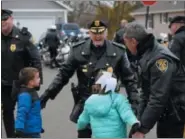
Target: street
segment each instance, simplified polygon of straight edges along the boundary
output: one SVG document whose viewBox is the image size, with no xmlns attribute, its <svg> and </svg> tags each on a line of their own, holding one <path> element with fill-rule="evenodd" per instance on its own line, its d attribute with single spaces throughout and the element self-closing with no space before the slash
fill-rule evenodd
<svg viewBox="0 0 185 139">
<path fill-rule="evenodd" d="M 76 125 L 72 123 L 69 119 L 69 116 L 72 109 L 73 103 L 72 92 L 71 94 L 70 87 L 70 83 L 73 82 L 77 82 L 75 75 L 71 78 L 70 82 L 65 86 L 61 92 L 56 98 L 55 100 L 51 101 L 49 101 L 46 107 L 43 111 L 42 113 L 43 115 L 43 128 L 45 129 L 45 133 L 41 136 L 44 138 L 61 138 L 59 139 L 66 138 L 64 139 L 71 138 L 77 138 Z M 47 87 L 51 82 L 55 76 L 57 72 L 57 69 L 51 69 L 43 67 L 44 80 L 44 84 L 43 84 L 39 93 L 40 94 L 42 94 Z M 147 136 L 147 138 L 156 138 L 155 131 L 155 129 L 154 128 Z M 2 137 L 5 137 L 4 131 L 2 134 Z M 121 92 L 125 92 L 124 91 L 123 87 Z"/>
</svg>

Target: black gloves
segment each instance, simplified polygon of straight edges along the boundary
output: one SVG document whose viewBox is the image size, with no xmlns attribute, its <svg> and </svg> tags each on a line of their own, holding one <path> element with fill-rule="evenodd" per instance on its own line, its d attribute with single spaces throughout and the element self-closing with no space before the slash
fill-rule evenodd
<svg viewBox="0 0 185 139">
<path fill-rule="evenodd" d="M 25 134 L 20 130 L 16 130 L 15 133 L 15 137 L 18 138 L 24 138 L 25 136 Z"/>
<path fill-rule="evenodd" d="M 129 138 L 132 138 L 132 135 L 138 131 L 139 131 L 140 125 L 140 123 L 135 123 L 132 127 L 129 133 Z"/>
<path fill-rule="evenodd" d="M 42 127 L 41 132 L 42 133 L 46 132 L 45 131 Z"/>
<path fill-rule="evenodd" d="M 41 107 L 42 109 L 46 107 L 46 105 L 47 101 L 51 98 L 46 94 L 49 94 L 45 91 L 41 96 L 40 99 L 41 103 Z"/>
</svg>

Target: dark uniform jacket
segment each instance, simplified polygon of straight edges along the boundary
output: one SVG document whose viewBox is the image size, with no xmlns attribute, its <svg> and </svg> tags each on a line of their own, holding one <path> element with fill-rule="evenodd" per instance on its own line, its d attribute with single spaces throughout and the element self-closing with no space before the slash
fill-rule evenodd
<svg viewBox="0 0 185 139">
<path fill-rule="evenodd" d="M 122 28 L 118 30 L 115 35 L 114 40 L 116 42 L 122 44 L 124 44 L 123 38 L 124 32 L 124 28 Z"/>
<path fill-rule="evenodd" d="M 48 31 L 48 32 L 45 38 L 45 44 L 46 44 L 50 47 L 58 48 L 57 47 L 59 46 L 60 42 L 60 40 L 58 36 L 56 31 Z"/>
<path fill-rule="evenodd" d="M 177 31 L 175 34 L 175 36 L 174 36 L 170 45 L 170 47 L 169 45 L 171 51 L 180 59 L 184 66 L 185 66 L 185 26 L 182 27 L 178 30 Z"/>
<path fill-rule="evenodd" d="M 72 48 L 70 55 L 68 59 L 61 67 L 58 74 L 57 75 L 52 83 L 46 91 L 44 95 L 48 96 L 52 99 L 54 99 L 57 94 L 58 94 L 65 84 L 67 84 L 70 78 L 71 78 L 75 71 L 77 72 L 78 83 L 79 93 L 81 93 L 81 98 L 83 98 L 87 99 L 91 94 L 91 87 L 93 84 L 98 71 L 102 69 L 107 69 L 108 67 L 112 67 L 114 71 L 115 74 L 123 81 L 126 86 L 127 91 L 129 96 L 129 100 L 133 103 L 137 103 L 137 96 L 136 81 L 134 80 L 134 76 L 131 70 L 130 69 L 130 64 L 126 55 L 125 50 L 122 45 L 120 45 L 114 42 L 114 43 L 106 40 L 105 43 L 106 50 L 98 60 L 96 55 L 92 51 L 91 45 L 91 40 L 87 40 L 86 42 L 84 41 L 77 44 L 73 47 Z"/>
<path fill-rule="evenodd" d="M 182 68 L 182 66 L 179 59 L 169 51 L 169 49 L 159 45 L 156 41 L 153 35 L 149 34 L 143 41 L 139 43 L 138 50 L 138 55 L 140 58 L 139 64 L 140 63 L 142 74 L 141 72 L 142 80 L 142 89 L 143 91 L 141 95 L 141 100 L 139 110 L 139 118 L 142 125 L 141 129 L 143 133 L 147 133 L 151 129 L 152 129 L 156 122 L 162 118 L 166 118 L 172 114 L 176 117 L 178 117 L 181 108 L 185 108 L 185 73 Z M 178 111 L 177 116 L 174 111 Z M 168 119 L 171 120 L 173 119 Z"/>
<path fill-rule="evenodd" d="M 6 36 L 2 35 L 1 54 L 2 63 L 1 64 L 1 77 L 2 85 L 8 86 L 12 86 L 13 80 L 17 80 L 18 79 L 18 75 L 21 69 L 29 66 L 37 68 L 40 70 L 41 82 L 42 80 L 42 75 L 41 58 L 38 50 L 37 47 L 34 46 L 30 40 L 31 35 L 30 34 L 27 30 L 27 33 L 24 29 L 23 31 L 15 27 L 13 27 L 12 33 L 8 36 Z"/>
<path fill-rule="evenodd" d="M 123 37 L 124 37 L 124 28 L 119 29 L 116 33 L 114 38 L 114 42 L 119 43 L 125 45 Z M 127 49 L 126 48 L 127 55 L 130 62 L 135 62 L 136 60 L 136 56 L 132 55 L 130 51 Z"/>
</svg>

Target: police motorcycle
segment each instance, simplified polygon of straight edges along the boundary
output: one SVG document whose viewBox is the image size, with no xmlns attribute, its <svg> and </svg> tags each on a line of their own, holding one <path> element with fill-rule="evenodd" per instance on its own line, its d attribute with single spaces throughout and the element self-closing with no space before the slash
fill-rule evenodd
<svg viewBox="0 0 185 139">
<path fill-rule="evenodd" d="M 70 49 L 69 45 L 64 42 L 65 41 L 60 40 L 60 44 L 57 50 L 58 54 L 57 53 L 56 59 L 60 66 L 66 59 L 67 59 L 69 55 Z M 43 42 L 39 42 L 41 43 L 39 44 L 43 46 L 39 48 L 42 48 L 40 49 L 39 49 L 43 63 L 45 66 L 51 65 L 50 64 L 50 59 L 51 61 L 50 56 L 50 54 L 48 48 L 49 50 L 49 46 L 46 46 Z"/>
<path fill-rule="evenodd" d="M 76 43 L 83 40 L 83 36 L 80 32 L 78 35 L 75 35 L 74 31 L 73 33 L 72 31 L 68 37 L 68 42 L 67 40 L 68 45 L 72 46 Z"/>
<path fill-rule="evenodd" d="M 61 45 L 59 47 L 57 51 L 58 51 L 58 54 L 56 58 L 57 62 L 61 65 L 64 61 L 66 61 L 69 55 L 70 49 L 71 49 L 69 45 L 66 43 L 65 43 L 67 40 L 66 36 L 62 42 L 61 40 Z"/>
</svg>

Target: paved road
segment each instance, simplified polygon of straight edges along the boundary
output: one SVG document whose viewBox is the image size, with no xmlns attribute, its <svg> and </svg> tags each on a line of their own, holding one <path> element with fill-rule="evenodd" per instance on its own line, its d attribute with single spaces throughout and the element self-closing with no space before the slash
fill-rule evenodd
<svg viewBox="0 0 185 139">
<path fill-rule="evenodd" d="M 43 115 L 43 126 L 45 130 L 45 133 L 41 136 L 44 138 L 66 138 L 64 139 L 71 138 L 76 138 L 77 136 L 76 129 L 76 125 L 69 121 L 69 115 L 71 111 L 73 104 L 72 94 L 70 91 L 70 83 L 72 82 L 76 82 L 76 78 L 74 75 L 73 79 L 72 77 L 69 84 L 65 86 L 61 92 L 54 101 L 49 101 L 46 107 L 43 111 L 42 113 Z M 44 68 L 44 84 L 41 88 L 41 90 L 39 93 L 41 94 L 50 83 L 58 71 L 55 69 L 52 70 L 48 68 Z M 150 137 L 154 138 L 156 137 L 155 133 L 155 129 L 154 129 L 147 135 L 149 139 Z M 124 92 L 124 89 L 122 89 L 122 92 Z M 3 132 L 3 136 L 1 137 L 5 137 Z"/>
</svg>

